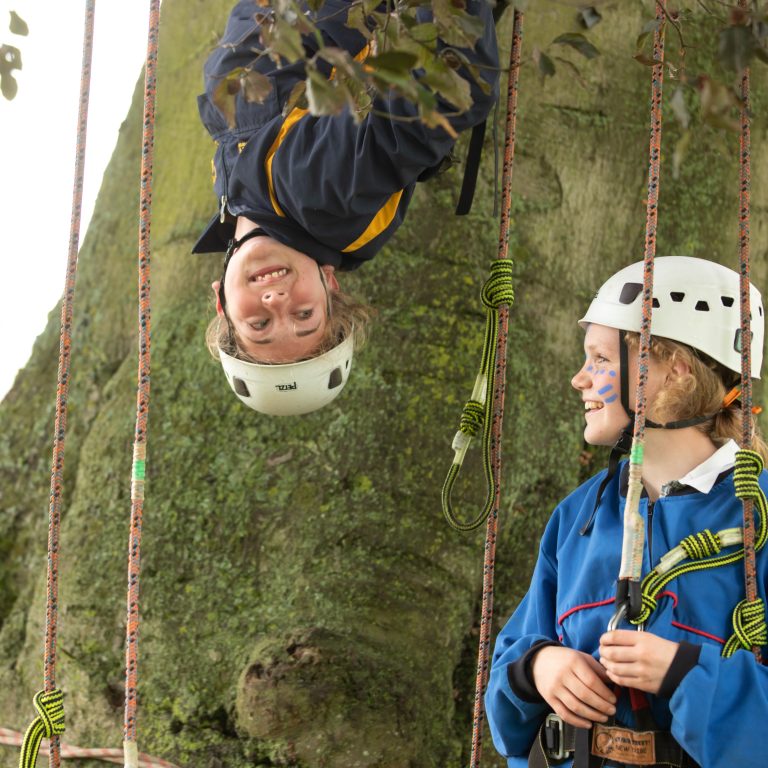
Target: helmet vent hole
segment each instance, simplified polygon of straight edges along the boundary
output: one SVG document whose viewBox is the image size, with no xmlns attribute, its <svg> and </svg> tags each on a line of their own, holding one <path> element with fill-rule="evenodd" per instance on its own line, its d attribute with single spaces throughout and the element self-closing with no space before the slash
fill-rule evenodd
<svg viewBox="0 0 768 768">
<path fill-rule="evenodd" d="M 695 308 L 696 311 L 709 311 L 709 307 L 707 302 L 703 300 L 701 300 L 696 303 Z"/>
<path fill-rule="evenodd" d="M 345 369 L 347 369 L 349 368 L 349 364 L 350 362 L 348 358 L 345 363 Z"/>
<path fill-rule="evenodd" d="M 732 307 L 734 303 L 734 299 L 733 297 L 725 296 L 721 296 L 721 301 L 724 307 Z"/>
<path fill-rule="evenodd" d="M 342 371 L 340 367 L 336 367 L 330 374 L 328 384 L 328 389 L 333 389 L 341 385 L 343 381 L 343 376 Z"/>
<path fill-rule="evenodd" d="M 250 393 L 244 381 L 237 377 L 233 377 L 232 381 L 235 392 L 239 395 L 245 397 L 250 397 Z"/>
<path fill-rule="evenodd" d="M 683 301 L 685 297 L 685 292 L 670 292 L 670 296 L 673 302 L 678 302 L 678 303 Z"/>
<path fill-rule="evenodd" d="M 659 300 L 657 298 L 653 298 L 652 303 L 653 308 L 659 308 L 660 306 Z"/>
<path fill-rule="evenodd" d="M 640 293 L 643 287 L 641 283 L 625 283 L 621 291 L 619 298 L 619 303 L 626 305 L 632 304 Z"/>
<path fill-rule="evenodd" d="M 758 306 L 759 314 L 761 317 L 763 314 L 763 310 L 762 306 Z"/>
</svg>

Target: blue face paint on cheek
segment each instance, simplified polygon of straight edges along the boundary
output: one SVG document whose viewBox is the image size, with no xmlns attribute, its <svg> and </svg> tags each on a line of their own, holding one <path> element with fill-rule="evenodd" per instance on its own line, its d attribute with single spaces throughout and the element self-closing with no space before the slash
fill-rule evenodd
<svg viewBox="0 0 768 768">
<path fill-rule="evenodd" d="M 586 372 L 591 372 L 593 371 L 593 367 L 594 366 L 590 365 L 585 368 Z"/>
<path fill-rule="evenodd" d="M 605 404 L 609 404 L 617 400 L 618 396 L 617 394 L 614 394 L 604 400 Z"/>
<path fill-rule="evenodd" d="M 612 370 L 612 371 L 609 372 L 609 374 L 611 377 L 615 377 L 617 374 L 615 373 L 617 372 Z"/>
<path fill-rule="evenodd" d="M 607 393 L 613 389 L 613 385 L 610 385 L 610 384 L 603 387 L 598 390 L 598 394 L 603 395 Z"/>
</svg>

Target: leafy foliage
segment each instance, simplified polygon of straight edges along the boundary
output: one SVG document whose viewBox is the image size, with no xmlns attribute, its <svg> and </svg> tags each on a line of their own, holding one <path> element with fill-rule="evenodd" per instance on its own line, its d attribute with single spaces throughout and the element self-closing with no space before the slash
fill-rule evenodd
<svg viewBox="0 0 768 768">
<path fill-rule="evenodd" d="M 5 44 L 0 44 L 0 89 L 6 99 L 11 100 L 15 97 L 18 87 L 13 71 L 22 69 L 21 53 L 17 47 Z M 28 25 L 16 12 L 10 11 L 9 31 L 15 35 L 24 36 L 28 35 Z"/>
</svg>

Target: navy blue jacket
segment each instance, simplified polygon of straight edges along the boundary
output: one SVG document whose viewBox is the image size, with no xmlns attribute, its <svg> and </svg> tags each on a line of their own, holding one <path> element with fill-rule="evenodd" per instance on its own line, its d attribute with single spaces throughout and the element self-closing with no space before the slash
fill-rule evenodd
<svg viewBox="0 0 768 768">
<path fill-rule="evenodd" d="M 455 142 L 442 128 L 428 128 L 420 120 L 406 121 L 370 114 L 358 125 L 347 112 L 331 117 L 316 117 L 296 107 L 284 118 L 282 110 L 294 86 L 304 78 L 303 63 L 278 67 L 267 55 L 255 61 L 253 50 L 262 48 L 254 12 L 263 11 L 253 0 L 242 0 L 233 8 L 222 42 L 212 53 L 204 66 L 206 92 L 198 98 L 201 120 L 217 144 L 213 161 L 215 190 L 220 208 L 194 247 L 194 253 L 222 252 L 234 233 L 234 216 L 244 216 L 256 222 L 275 239 L 313 257 L 317 262 L 351 270 L 373 257 L 402 223 L 417 181 L 443 160 Z M 458 133 L 483 121 L 498 96 L 498 57 L 492 10 L 487 0 L 467 0 L 468 11 L 484 19 L 486 31 L 473 50 L 462 50 L 471 62 L 480 66 L 483 78 L 492 86 L 488 95 L 462 70 L 470 84 L 474 105 L 466 114 L 447 118 Z M 270 78 L 273 87 L 263 104 L 247 103 L 239 93 L 236 98 L 236 128 L 230 129 L 222 112 L 214 104 L 212 96 L 222 77 L 242 66 L 251 66 Z M 347 1 L 326 0 L 316 20 L 326 43 L 364 58 L 367 41 L 358 31 L 345 27 Z M 376 101 L 375 111 L 408 118 L 417 114 L 416 106 L 393 97 Z M 303 37 L 305 49 L 311 54 L 317 48 L 313 38 Z M 454 106 L 440 100 L 439 110 L 447 114 L 456 110 Z M 428 10 L 423 10 L 421 21 L 429 21 Z"/>
<path fill-rule="evenodd" d="M 490 728 L 496 749 L 507 758 L 508 768 L 528 768 L 527 754 L 549 707 L 542 700 L 534 701 L 514 689 L 509 668 L 538 641 L 554 641 L 597 657 L 600 638 L 614 612 L 615 581 L 620 567 L 625 499 L 618 472 L 606 489 L 589 536 L 578 534 L 592 512 L 603 471 L 579 487 L 556 508 L 543 535 L 530 589 L 497 639 L 485 701 Z M 670 582 L 658 598 L 658 606 L 645 626 L 648 631 L 673 641 L 701 644 L 698 663 L 684 676 L 671 697 L 647 695 L 657 726 L 670 730 L 679 744 L 704 768 L 763 768 L 768 761 L 760 734 L 768 721 L 768 667 L 757 664 L 751 652 L 739 650 L 729 659 L 720 656 L 724 642 L 733 632 L 731 613 L 744 596 L 743 562 L 685 574 Z M 643 572 L 688 535 L 708 528 L 713 532 L 742 525 L 742 503 L 735 497 L 732 473 L 717 482 L 708 493 L 693 492 L 663 497 L 654 502 L 652 518 L 648 513 L 648 498 L 641 498 L 640 511 L 647 525 Z M 758 595 L 765 601 L 768 582 L 768 558 L 763 550 L 757 557 Z M 637 726 L 626 695 L 617 704 L 616 720 L 630 726 Z M 765 492 L 768 488 L 768 472 L 763 471 L 758 481 Z M 559 765 L 568 768 L 571 760 Z"/>
</svg>

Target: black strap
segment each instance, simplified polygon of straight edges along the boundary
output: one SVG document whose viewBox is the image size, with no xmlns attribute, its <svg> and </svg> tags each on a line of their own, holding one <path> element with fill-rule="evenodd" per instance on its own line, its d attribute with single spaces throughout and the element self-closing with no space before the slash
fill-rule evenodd
<svg viewBox="0 0 768 768">
<path fill-rule="evenodd" d="M 466 215 L 470 212 L 475 192 L 486 128 L 486 120 L 473 127 L 466 159 L 463 181 L 458 203 L 455 211 L 455 215 Z"/>
</svg>

